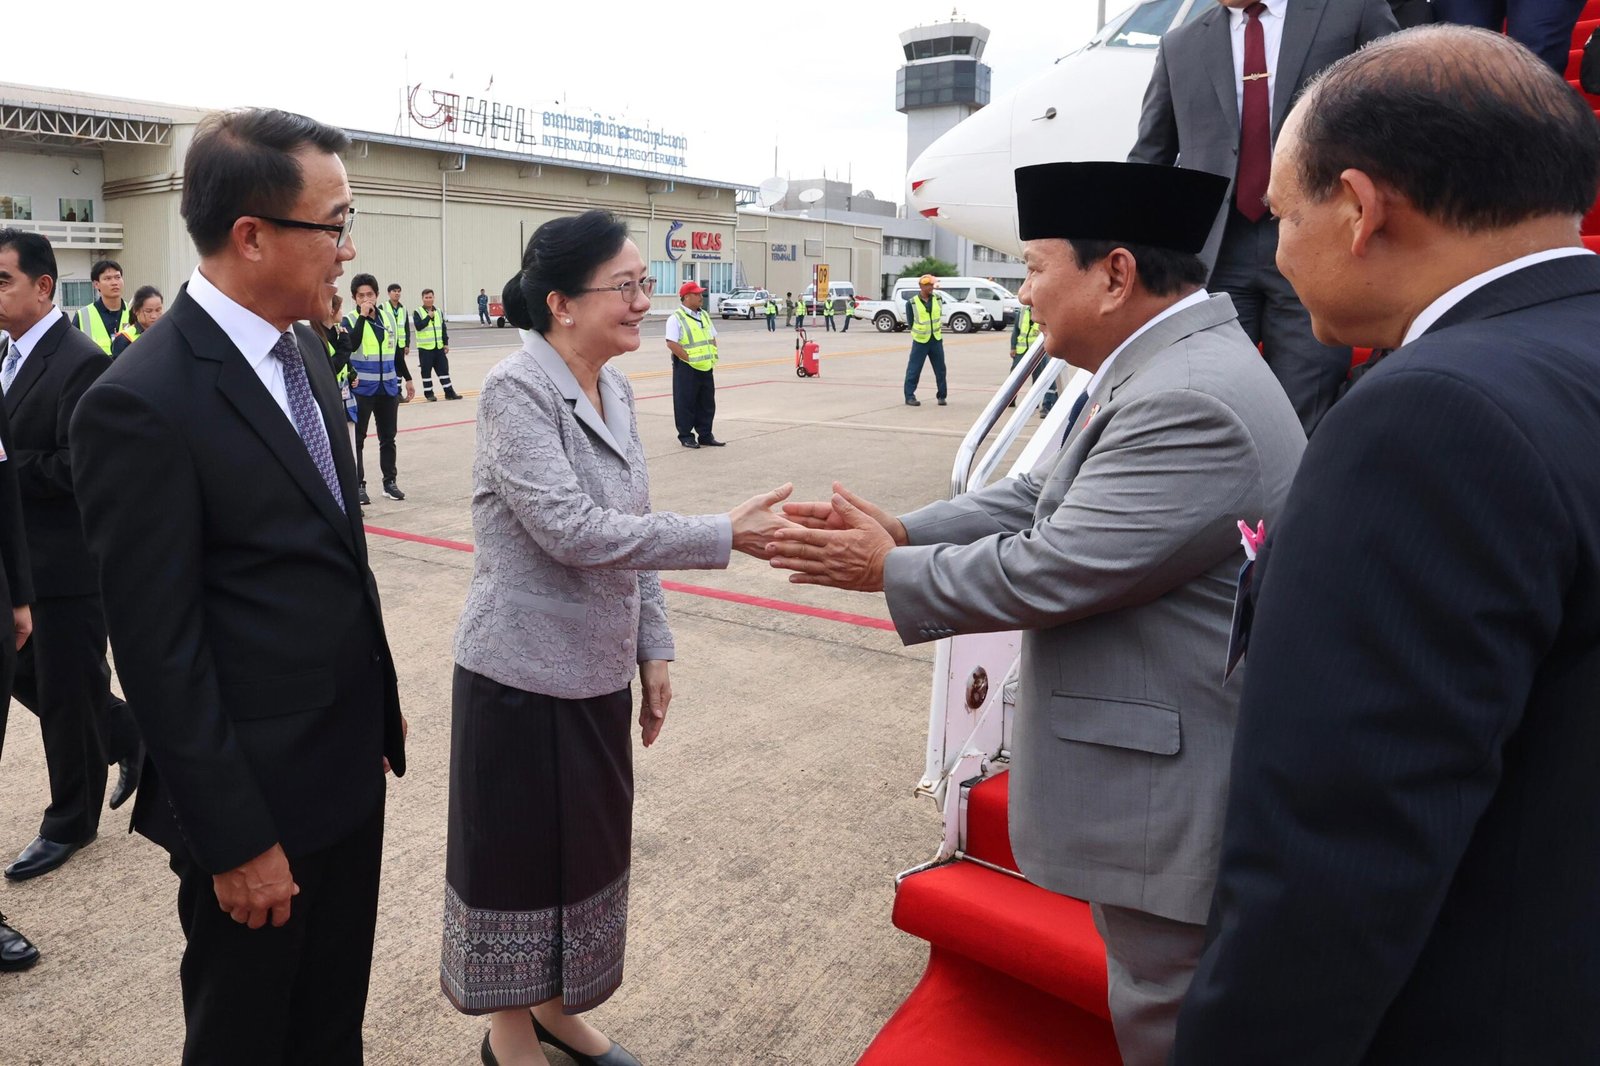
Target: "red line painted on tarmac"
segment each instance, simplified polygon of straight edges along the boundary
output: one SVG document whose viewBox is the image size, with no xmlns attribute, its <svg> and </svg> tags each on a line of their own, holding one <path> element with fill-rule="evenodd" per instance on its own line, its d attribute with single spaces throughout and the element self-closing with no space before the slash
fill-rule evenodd
<svg viewBox="0 0 1600 1066">
<path fill-rule="evenodd" d="M 825 620 L 840 622 L 866 628 L 894 631 L 895 625 L 888 620 L 718 589 L 664 580 L 660 583 L 666 590 Z M 364 530 L 370 534 L 442 548 L 470 553 L 475 550 L 473 544 L 373 526 L 365 524 Z"/>
<path fill-rule="evenodd" d="M 444 428 L 449 428 L 475 424 L 475 419 L 471 419 L 449 423 L 435 424 L 397 429 L 397 434 Z M 377 436 L 377 431 L 372 431 L 367 435 L 367 439 L 371 439 Z"/>
<path fill-rule="evenodd" d="M 720 392 L 740 388 L 769 384 L 780 383 L 772 380 L 760 380 L 729 385 L 718 385 L 715 391 Z M 672 397 L 673 393 L 655 394 L 635 397 L 636 402 L 640 400 L 647 400 Z"/>
</svg>

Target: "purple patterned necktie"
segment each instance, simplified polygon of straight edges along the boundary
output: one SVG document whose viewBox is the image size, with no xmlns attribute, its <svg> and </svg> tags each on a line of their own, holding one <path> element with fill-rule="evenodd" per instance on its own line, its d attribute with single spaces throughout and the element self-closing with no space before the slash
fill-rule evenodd
<svg viewBox="0 0 1600 1066">
<path fill-rule="evenodd" d="M 285 332 L 271 350 L 282 366 L 292 419 L 299 435 L 341 512 L 345 509 L 326 427 L 319 408 L 312 395 L 302 356 L 292 333 Z"/>
</svg>

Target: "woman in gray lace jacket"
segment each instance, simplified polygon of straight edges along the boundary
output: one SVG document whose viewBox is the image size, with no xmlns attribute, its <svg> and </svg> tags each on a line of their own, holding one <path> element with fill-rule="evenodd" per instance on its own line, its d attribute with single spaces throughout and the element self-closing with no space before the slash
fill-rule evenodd
<svg viewBox="0 0 1600 1066">
<path fill-rule="evenodd" d="M 536 231 L 505 294 L 506 317 L 529 332 L 523 348 L 490 371 L 480 395 L 474 496 L 475 570 L 456 638 L 442 989 L 463 1013 L 493 1015 L 480 1052 L 484 1061 L 544 1062 L 541 1040 L 583 1063 L 625 1066 L 635 1058 L 578 1016 L 613 994 L 622 977 L 632 812 L 631 681 L 641 675 L 640 735 L 648 747 L 660 729 L 671 697 L 667 663 L 675 656 L 657 569 L 723 568 L 734 548 L 763 558 L 770 534 L 786 521 L 770 511 L 789 487 L 754 498 L 725 514 L 693 516 L 651 512 L 647 474 L 628 379 L 606 362 L 636 348 L 653 285 L 639 251 L 615 217 L 596 211 L 545 223 Z"/>
</svg>

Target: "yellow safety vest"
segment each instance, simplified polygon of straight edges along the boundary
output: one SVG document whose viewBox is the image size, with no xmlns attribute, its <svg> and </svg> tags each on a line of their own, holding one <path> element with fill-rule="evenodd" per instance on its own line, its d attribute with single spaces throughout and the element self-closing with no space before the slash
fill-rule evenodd
<svg viewBox="0 0 1600 1066">
<path fill-rule="evenodd" d="M 777 312 L 777 307 L 774 301 L 770 299 L 766 302 L 764 309 L 764 313 L 770 316 L 775 316 Z"/>
<path fill-rule="evenodd" d="M 824 302 L 822 309 L 823 317 L 834 317 L 836 312 L 835 309 L 835 302 L 833 298 L 830 298 Z"/>
<path fill-rule="evenodd" d="M 679 343 L 688 357 L 687 362 L 694 370 L 707 371 L 715 366 L 717 359 L 717 346 L 713 337 L 709 316 L 703 311 L 692 315 L 687 308 L 681 306 L 675 312 L 679 319 L 682 327 Z"/>
<path fill-rule="evenodd" d="M 104 321 L 93 303 L 79 309 L 76 315 L 76 322 L 79 329 L 86 333 L 109 358 L 111 354 L 113 334 L 107 332 Z M 128 304 L 125 300 L 119 314 L 117 333 L 126 328 L 131 323 L 131 312 Z"/>
<path fill-rule="evenodd" d="M 415 331 L 415 338 L 417 349 L 424 349 L 437 350 L 443 348 L 440 310 L 436 309 L 431 312 L 421 308 L 415 313 L 423 316 L 428 325 Z"/>
<path fill-rule="evenodd" d="M 1039 335 L 1039 328 L 1032 319 L 1031 308 L 1025 307 L 1021 310 L 1014 351 L 1014 355 L 1024 355 Z"/>
<path fill-rule="evenodd" d="M 942 304 L 937 294 L 931 297 L 931 314 L 929 307 L 924 302 L 920 294 L 911 297 L 913 318 L 911 332 L 914 343 L 926 343 L 931 339 L 942 340 Z"/>
<path fill-rule="evenodd" d="M 403 305 L 397 308 L 392 307 L 387 301 L 380 305 L 382 313 L 388 317 L 389 325 L 389 332 L 395 339 L 396 350 L 407 347 L 407 339 L 409 335 L 409 314 Z"/>
</svg>

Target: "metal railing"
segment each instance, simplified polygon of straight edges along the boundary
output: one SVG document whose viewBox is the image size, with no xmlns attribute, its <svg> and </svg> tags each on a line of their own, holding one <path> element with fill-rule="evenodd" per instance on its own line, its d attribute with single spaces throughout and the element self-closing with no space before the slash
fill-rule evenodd
<svg viewBox="0 0 1600 1066">
<path fill-rule="evenodd" d="M 981 446 L 1029 381 L 1036 368 L 1043 365 L 1052 358 L 1043 350 L 1042 338 L 1034 342 L 997 392 L 990 400 L 963 440 L 956 454 L 951 475 L 951 498 L 983 486 L 1028 424 L 1032 412 L 1038 408 L 1060 368 L 1042 374 L 1019 404 L 1011 420 L 979 462 L 977 458 Z"/>
<path fill-rule="evenodd" d="M 26 232 L 37 233 L 47 238 L 54 248 L 77 248 L 103 250 L 119 249 L 123 247 L 124 228 L 122 223 L 99 222 L 60 222 L 24 220 L 7 220 L 4 224 Z"/>
</svg>

